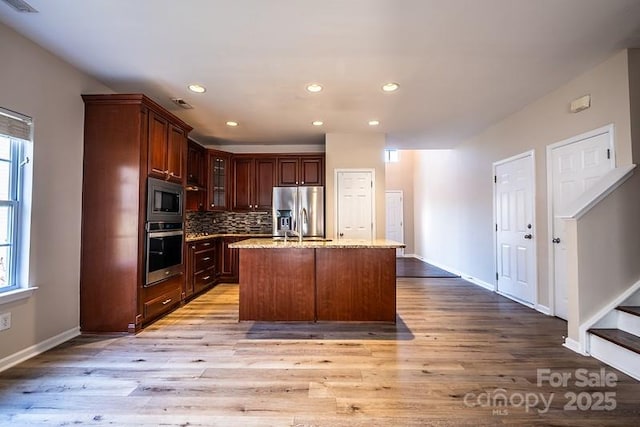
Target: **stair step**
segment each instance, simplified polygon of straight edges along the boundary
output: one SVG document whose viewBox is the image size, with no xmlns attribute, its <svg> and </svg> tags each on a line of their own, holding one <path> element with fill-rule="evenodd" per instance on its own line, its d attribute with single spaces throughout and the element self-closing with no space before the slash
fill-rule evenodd
<svg viewBox="0 0 640 427">
<path fill-rule="evenodd" d="M 617 310 L 637 316 L 640 316 L 640 306 L 620 306 L 616 307 Z"/>
<path fill-rule="evenodd" d="M 587 332 L 614 343 L 630 351 L 640 354 L 640 337 L 634 335 L 630 333 L 617 329 L 591 329 Z"/>
</svg>

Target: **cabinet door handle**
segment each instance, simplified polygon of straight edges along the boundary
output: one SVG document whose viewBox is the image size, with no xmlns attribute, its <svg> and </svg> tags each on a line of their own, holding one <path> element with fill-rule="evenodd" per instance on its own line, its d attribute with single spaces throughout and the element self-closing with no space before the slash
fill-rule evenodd
<svg viewBox="0 0 640 427">
<path fill-rule="evenodd" d="M 162 305 L 166 305 L 170 303 L 173 300 L 170 298 L 162 302 Z"/>
<path fill-rule="evenodd" d="M 202 246 L 209 246 L 212 244 L 210 243 L 206 242 L 208 243 L 202 243 Z"/>
<path fill-rule="evenodd" d="M 304 185 L 306 183 L 303 181 L 302 180 L 301 185 Z"/>
<path fill-rule="evenodd" d="M 203 258 L 203 261 L 206 261 L 212 259 L 210 257 L 207 257 Z"/>
<path fill-rule="evenodd" d="M 211 276 L 205 276 L 207 277 L 203 277 L 203 281 L 205 281 L 211 278 Z"/>
</svg>

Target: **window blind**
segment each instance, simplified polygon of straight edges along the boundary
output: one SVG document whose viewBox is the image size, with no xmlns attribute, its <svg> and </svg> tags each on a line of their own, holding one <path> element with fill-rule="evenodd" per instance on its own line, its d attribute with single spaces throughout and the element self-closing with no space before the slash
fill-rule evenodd
<svg viewBox="0 0 640 427">
<path fill-rule="evenodd" d="M 32 119 L 31 118 L 0 107 L 0 134 L 6 135 L 15 138 L 25 140 L 31 140 Z"/>
</svg>

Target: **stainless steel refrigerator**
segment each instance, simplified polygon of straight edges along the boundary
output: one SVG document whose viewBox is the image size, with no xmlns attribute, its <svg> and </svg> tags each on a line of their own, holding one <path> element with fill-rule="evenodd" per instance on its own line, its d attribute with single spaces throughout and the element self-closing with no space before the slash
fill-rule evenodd
<svg viewBox="0 0 640 427">
<path fill-rule="evenodd" d="M 298 187 L 273 187 L 273 237 L 284 237 L 286 231 L 293 231 L 297 232 L 301 229 L 304 237 L 324 238 L 325 234 L 324 215 L 324 187 L 320 186 L 302 186 Z M 294 233 L 289 234 L 291 237 Z"/>
</svg>

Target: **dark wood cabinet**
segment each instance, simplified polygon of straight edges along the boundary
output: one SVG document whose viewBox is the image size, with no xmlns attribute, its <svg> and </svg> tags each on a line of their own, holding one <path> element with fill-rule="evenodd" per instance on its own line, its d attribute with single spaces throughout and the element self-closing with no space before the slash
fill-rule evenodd
<svg viewBox="0 0 640 427">
<path fill-rule="evenodd" d="M 206 187 L 205 178 L 205 165 L 206 149 L 194 141 L 188 139 L 187 164 L 187 177 L 186 181 L 188 185 L 199 187 Z"/>
<path fill-rule="evenodd" d="M 279 156 L 277 160 L 277 186 L 320 186 L 324 185 L 324 156 L 318 155 L 287 155 L 285 156 Z"/>
<path fill-rule="evenodd" d="M 186 198 L 185 209 L 188 211 L 201 211 L 206 209 L 207 197 L 206 181 L 205 177 L 206 169 L 205 167 L 207 155 L 206 149 L 190 139 L 187 148 L 186 190 Z"/>
<path fill-rule="evenodd" d="M 208 170 L 207 168 L 208 179 L 207 185 L 208 191 L 208 205 L 207 210 L 217 211 L 218 210 L 227 210 L 229 206 L 229 172 L 230 154 L 228 153 L 215 150 L 208 150 Z"/>
<path fill-rule="evenodd" d="M 272 157 L 241 156 L 234 156 L 232 160 L 233 166 L 233 176 L 232 209 L 245 211 L 256 210 L 267 210 L 271 209 L 272 199 L 272 190 L 276 182 L 276 158 Z"/>
<path fill-rule="evenodd" d="M 188 262 L 190 267 L 187 279 L 191 293 L 187 293 L 187 297 L 197 294 L 209 288 L 215 284 L 218 276 L 217 271 L 217 258 L 216 254 L 217 250 L 216 239 L 212 238 L 210 239 L 188 243 Z"/>
<path fill-rule="evenodd" d="M 192 128 L 142 94 L 124 95 L 82 95 L 85 105 L 81 250 L 80 285 L 80 327 L 83 332 L 133 332 L 180 304 L 184 278 L 183 274 L 147 288 L 143 287 L 146 268 L 145 257 L 145 233 L 147 176 L 152 169 L 167 170 L 163 164 L 170 152 L 177 153 L 176 144 L 184 143 L 183 148 L 186 154 L 186 136 Z M 174 179 L 182 174 L 176 169 Z M 117 174 L 124 170 L 127 174 Z"/>
<path fill-rule="evenodd" d="M 178 183 L 183 183 L 184 177 L 185 157 L 187 134 L 183 127 L 174 124 L 162 114 L 158 114 L 150 110 L 148 118 L 149 122 L 148 127 L 148 175 Z"/>
<path fill-rule="evenodd" d="M 229 248 L 229 244 L 246 239 L 246 237 L 237 237 L 223 237 L 218 239 L 218 255 L 219 253 L 218 261 L 219 281 L 229 283 L 238 283 L 239 277 L 239 249 L 235 249 Z"/>
</svg>

